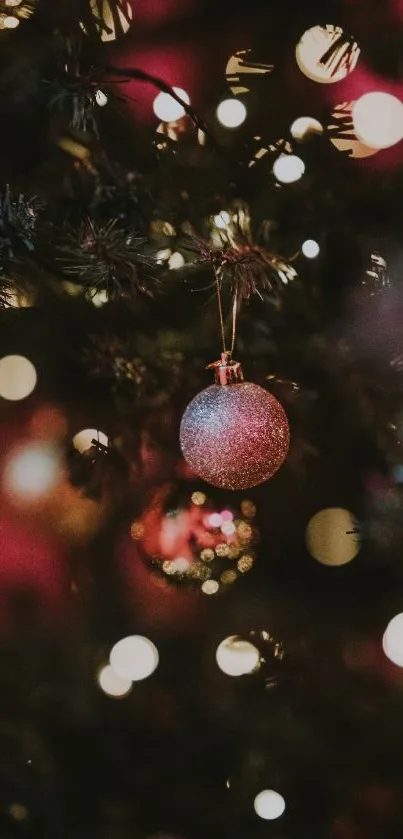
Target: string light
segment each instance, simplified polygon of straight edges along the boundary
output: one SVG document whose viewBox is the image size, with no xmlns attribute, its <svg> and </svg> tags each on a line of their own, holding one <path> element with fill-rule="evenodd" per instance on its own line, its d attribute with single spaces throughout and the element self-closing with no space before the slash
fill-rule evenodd
<svg viewBox="0 0 403 839">
<path fill-rule="evenodd" d="M 246 120 L 247 112 L 245 105 L 239 99 L 231 98 L 223 101 L 218 105 L 216 113 L 218 121 L 226 128 L 237 128 Z"/>
<path fill-rule="evenodd" d="M 0 361 L 0 397 L 9 401 L 19 401 L 29 396 L 35 388 L 37 380 L 37 376 L 35 368 L 31 361 L 23 356 L 17 355 L 9 355 L 4 357 Z"/>
<path fill-rule="evenodd" d="M 16 500 L 29 501 L 35 501 L 49 494 L 54 488 L 61 476 L 61 469 L 59 453 L 51 446 L 36 444 L 28 444 L 13 452 L 8 461 L 3 476 L 3 481 L 6 492 Z"/>
<path fill-rule="evenodd" d="M 304 241 L 301 248 L 302 252 L 306 258 L 313 259 L 319 255 L 320 249 L 319 245 L 314 239 L 309 239 Z"/>
<path fill-rule="evenodd" d="M 394 145 L 403 139 L 403 103 L 393 95 L 377 91 L 365 94 L 352 105 L 352 115 L 355 132 L 361 142 L 374 149 L 383 149 Z"/>
<path fill-rule="evenodd" d="M 73 444 L 74 448 L 81 453 L 83 453 L 92 447 L 92 441 L 94 440 L 107 447 L 108 445 L 108 438 L 105 433 L 99 430 L 91 428 L 80 430 L 73 438 Z"/>
<path fill-rule="evenodd" d="M 155 115 L 163 122 L 174 122 L 184 117 L 186 112 L 182 105 L 178 102 L 169 94 L 161 92 L 154 98 L 153 108 Z M 173 87 L 173 91 L 188 105 L 190 104 L 190 98 L 186 91 L 177 87 Z"/>
<path fill-rule="evenodd" d="M 107 105 L 108 99 L 107 95 L 100 89 L 98 89 L 95 94 L 95 99 L 96 103 L 99 107 L 103 107 Z"/>
<path fill-rule="evenodd" d="M 233 634 L 221 642 L 216 651 L 216 660 L 219 667 L 226 675 L 237 677 L 250 674 L 260 667 L 260 654 L 257 648 L 250 642 Z"/>
<path fill-rule="evenodd" d="M 399 667 L 403 667 L 403 613 L 400 613 L 391 620 L 388 625 L 383 636 L 382 642 L 383 650 L 387 658 Z"/>
<path fill-rule="evenodd" d="M 358 522 L 350 512 L 342 508 L 327 508 L 316 513 L 309 521 L 306 532 L 306 542 L 309 553 L 321 564 L 334 567 L 344 565 L 353 560 L 360 550 L 359 531 Z"/>
<path fill-rule="evenodd" d="M 132 688 L 132 681 L 119 676 L 110 665 L 105 665 L 100 671 L 97 678 L 99 686 L 106 695 L 115 698 L 121 698 L 128 695 Z"/>
<path fill-rule="evenodd" d="M 158 666 L 159 660 L 158 650 L 150 640 L 142 636 L 135 635 L 126 637 L 117 642 L 112 649 L 110 655 L 110 664 L 114 670 L 121 678 L 133 681 L 140 681 L 150 676 Z"/>
<path fill-rule="evenodd" d="M 291 183 L 300 179 L 304 173 L 305 169 L 305 164 L 297 155 L 286 155 L 282 154 L 276 159 L 273 166 L 273 173 L 278 181 L 282 183 Z"/>
<path fill-rule="evenodd" d="M 290 130 L 292 137 L 298 141 L 303 141 L 313 134 L 320 135 L 323 133 L 323 127 L 317 119 L 310 117 L 304 117 L 304 116 L 296 119 L 291 125 Z"/>
<path fill-rule="evenodd" d="M 263 790 L 254 798 L 254 808 L 257 815 L 261 818 L 267 820 L 274 820 L 280 817 L 284 812 L 286 807 L 284 798 L 277 791 L 266 789 L 268 790 Z"/>
</svg>

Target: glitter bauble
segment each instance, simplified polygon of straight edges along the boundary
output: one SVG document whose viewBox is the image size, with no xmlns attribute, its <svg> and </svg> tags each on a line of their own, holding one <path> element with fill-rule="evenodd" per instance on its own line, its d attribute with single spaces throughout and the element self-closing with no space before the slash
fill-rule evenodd
<svg viewBox="0 0 403 839">
<path fill-rule="evenodd" d="M 185 459 L 194 473 L 214 486 L 234 490 L 250 488 L 264 482 L 276 472 L 285 460 L 288 451 L 290 439 L 289 425 L 284 409 L 274 396 L 256 384 L 245 382 L 226 385 L 215 384 L 205 389 L 195 397 L 185 410 L 180 426 L 180 443 Z"/>
</svg>

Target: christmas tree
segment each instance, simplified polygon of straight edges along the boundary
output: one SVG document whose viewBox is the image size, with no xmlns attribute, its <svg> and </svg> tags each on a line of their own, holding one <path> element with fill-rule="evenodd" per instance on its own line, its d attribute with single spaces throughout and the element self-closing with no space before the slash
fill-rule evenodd
<svg viewBox="0 0 403 839">
<path fill-rule="evenodd" d="M 119 0 L 3 0 L 0 4 L 0 331 L 1 491 L 0 540 L 1 772 L 0 837 L 128 839 L 271 836 L 275 839 L 372 839 L 402 836 L 402 756 L 403 581 L 401 569 L 403 494 L 403 364 L 401 268 L 403 164 L 402 3 L 331 0 L 240 5 Z"/>
</svg>

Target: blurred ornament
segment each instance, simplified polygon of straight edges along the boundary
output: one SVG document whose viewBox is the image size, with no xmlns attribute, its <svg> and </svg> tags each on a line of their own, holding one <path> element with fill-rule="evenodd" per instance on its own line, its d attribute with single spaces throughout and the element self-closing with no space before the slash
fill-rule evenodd
<svg viewBox="0 0 403 839">
<path fill-rule="evenodd" d="M 226 70 L 226 80 L 233 94 L 237 95 L 249 92 L 254 82 L 258 79 L 269 74 L 274 70 L 273 65 L 256 62 L 252 60 L 252 51 L 248 49 L 246 50 L 241 50 L 231 56 L 227 63 Z"/>
<path fill-rule="evenodd" d="M 89 9 L 85 17 L 82 16 L 81 27 L 86 34 L 92 37 L 100 37 L 103 42 L 113 41 L 128 32 L 133 16 L 133 10 L 130 0 L 89 0 Z"/>
<path fill-rule="evenodd" d="M 140 518 L 132 523 L 131 535 L 146 559 L 168 579 L 174 582 L 188 583 L 199 587 L 203 593 L 211 595 L 223 590 L 252 569 L 255 559 L 254 547 L 258 539 L 258 532 L 252 521 L 256 513 L 255 505 L 246 498 L 239 504 L 226 506 L 217 494 L 205 489 L 191 487 L 187 482 L 182 485 L 166 484 L 159 488 Z"/>
<path fill-rule="evenodd" d="M 333 83 L 341 81 L 354 69 L 359 59 L 360 49 L 352 36 L 345 34 L 340 27 L 331 25 L 318 25 L 311 28 L 304 33 L 297 45 L 295 54 L 298 67 L 305 76 L 318 83 Z"/>
<path fill-rule="evenodd" d="M 307 548 L 312 557 L 322 564 L 333 567 L 344 565 L 353 560 L 360 551 L 360 528 L 357 520 L 349 511 L 342 508 L 327 508 L 314 515 L 307 526 L 306 535 Z"/>
<path fill-rule="evenodd" d="M 359 159 L 368 157 L 377 153 L 377 149 L 372 148 L 362 142 L 357 136 L 354 127 L 352 115 L 353 102 L 344 102 L 335 106 L 330 118 L 330 121 L 326 127 L 326 134 L 334 147 L 338 150 L 345 153 L 352 158 Z"/>
<path fill-rule="evenodd" d="M 29 19 L 33 14 L 36 8 L 36 0 L 0 0 L 0 30 L 9 30 L 17 28 L 22 20 Z"/>
<path fill-rule="evenodd" d="M 88 218 L 78 232 L 68 234 L 65 238 L 65 243 L 60 247 L 58 260 L 63 266 L 65 273 L 79 277 L 82 284 L 95 292 L 102 288 L 107 290 L 109 300 L 117 299 L 122 296 L 131 296 L 137 291 L 151 296 L 157 284 L 155 261 L 140 250 L 146 239 L 135 235 L 125 228 L 120 227 L 117 218 L 100 227 Z"/>
<path fill-rule="evenodd" d="M 255 384 L 243 381 L 243 375 L 239 363 L 227 360 L 223 354 L 221 361 L 213 365 L 216 383 L 199 393 L 186 408 L 180 427 L 180 444 L 186 461 L 195 474 L 215 486 L 232 490 L 249 488 L 264 482 L 278 470 L 286 458 L 290 440 L 289 424 L 283 408 L 274 396 Z"/>
<path fill-rule="evenodd" d="M 393 95 L 379 91 L 375 91 L 363 95 L 355 102 L 352 108 L 352 116 L 355 132 L 360 141 L 376 150 L 388 148 L 400 142 L 403 138 L 403 102 Z"/>
</svg>

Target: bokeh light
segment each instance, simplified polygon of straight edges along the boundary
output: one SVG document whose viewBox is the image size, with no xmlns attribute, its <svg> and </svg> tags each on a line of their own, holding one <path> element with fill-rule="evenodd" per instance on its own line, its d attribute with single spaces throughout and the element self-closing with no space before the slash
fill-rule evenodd
<svg viewBox="0 0 403 839">
<path fill-rule="evenodd" d="M 6 16 L 3 20 L 3 24 L 4 28 L 9 29 L 14 29 L 18 27 L 20 23 L 19 19 L 17 17 L 13 16 Z"/>
<path fill-rule="evenodd" d="M 158 666 L 159 660 L 158 650 L 150 640 L 140 635 L 134 635 L 123 638 L 115 644 L 110 653 L 110 663 L 115 672 L 122 678 L 134 681 L 140 681 L 150 676 Z"/>
<path fill-rule="evenodd" d="M 216 651 L 216 660 L 219 667 L 226 675 L 238 677 L 252 673 L 260 667 L 260 654 L 257 648 L 250 642 L 238 636 L 232 635 L 221 642 Z"/>
<path fill-rule="evenodd" d="M 323 132 L 323 127 L 317 119 L 307 116 L 303 116 L 296 119 L 292 124 L 290 128 L 290 133 L 295 140 L 302 142 L 313 135 L 321 135 Z"/>
<path fill-rule="evenodd" d="M 171 254 L 169 258 L 168 263 L 169 269 L 173 270 L 177 270 L 185 265 L 185 260 L 182 254 L 176 251 Z"/>
<path fill-rule="evenodd" d="M 163 122 L 174 122 L 184 117 L 186 112 L 182 105 L 178 102 L 170 95 L 166 93 L 160 92 L 155 98 L 153 104 L 153 109 L 156 116 Z M 177 87 L 172 87 L 173 91 L 188 105 L 190 104 L 190 98 L 186 91 Z"/>
<path fill-rule="evenodd" d="M 295 54 L 298 67 L 307 78 L 318 83 L 330 84 L 338 82 L 345 78 L 355 67 L 359 59 L 360 49 L 354 41 L 343 38 L 343 30 L 339 27 L 328 24 L 323 26 L 317 25 L 307 30 L 302 36 L 297 45 Z"/>
<path fill-rule="evenodd" d="M 400 613 L 393 618 L 389 623 L 383 635 L 382 644 L 383 650 L 387 658 L 399 667 L 403 667 L 403 613 Z"/>
<path fill-rule="evenodd" d="M 393 95 L 379 91 L 375 91 L 363 95 L 352 105 L 352 115 L 355 132 L 361 142 L 374 149 L 384 149 L 394 145 L 403 139 L 403 103 Z"/>
<path fill-rule="evenodd" d="M 316 513 L 309 522 L 306 531 L 306 542 L 308 550 L 312 557 L 322 564 L 329 566 L 340 566 L 348 563 L 355 558 L 360 549 L 359 532 L 358 522 L 350 512 L 342 508 L 327 508 Z"/>
<path fill-rule="evenodd" d="M 227 211 L 224 210 L 214 216 L 214 223 L 216 227 L 220 230 L 225 230 L 231 222 L 231 217 Z"/>
<path fill-rule="evenodd" d="M 3 475 L 3 484 L 6 491 L 12 498 L 27 501 L 33 501 L 41 499 L 52 491 L 60 479 L 61 475 L 61 463 L 58 450 L 48 445 L 29 443 L 15 450 L 8 459 Z"/>
<path fill-rule="evenodd" d="M 100 671 L 97 677 L 98 683 L 103 692 L 107 695 L 114 698 L 122 698 L 128 695 L 132 688 L 132 680 L 124 678 L 117 674 L 111 665 L 105 665 Z"/>
<path fill-rule="evenodd" d="M 23 356 L 17 355 L 9 355 L 0 359 L 0 396 L 9 401 L 18 401 L 26 398 L 34 391 L 37 381 L 37 376 L 35 368 L 31 361 Z"/>
<path fill-rule="evenodd" d="M 99 430 L 91 428 L 84 429 L 77 433 L 73 438 L 73 445 L 75 449 L 81 453 L 83 453 L 89 449 L 93 445 L 92 441 L 95 440 L 101 444 L 101 445 L 108 446 L 108 438 L 105 433 Z"/>
<path fill-rule="evenodd" d="M 275 161 L 273 167 L 273 172 L 277 180 L 282 183 L 292 183 L 299 180 L 305 172 L 305 165 L 301 158 L 295 155 L 287 155 L 281 154 Z"/>
<path fill-rule="evenodd" d="M 204 582 L 201 587 L 201 591 L 205 594 L 208 595 L 212 595 L 216 594 L 219 590 L 219 583 L 215 580 L 209 579 Z"/>
<path fill-rule="evenodd" d="M 314 239 L 309 239 L 304 241 L 301 248 L 302 252 L 306 258 L 313 259 L 319 255 L 320 249 L 319 245 Z"/>
<path fill-rule="evenodd" d="M 100 89 L 98 89 L 95 94 L 95 99 L 96 103 L 99 107 L 103 107 L 107 105 L 108 99 L 107 95 Z"/>
<path fill-rule="evenodd" d="M 231 98 L 223 101 L 218 105 L 216 113 L 218 121 L 226 128 L 236 128 L 243 124 L 247 115 L 247 111 L 245 105 L 238 99 Z"/>
<path fill-rule="evenodd" d="M 254 808 L 257 815 L 261 818 L 267 820 L 274 820 L 282 816 L 285 810 L 285 800 L 279 793 L 273 790 L 267 789 L 268 790 L 263 790 L 254 798 Z"/>
</svg>

